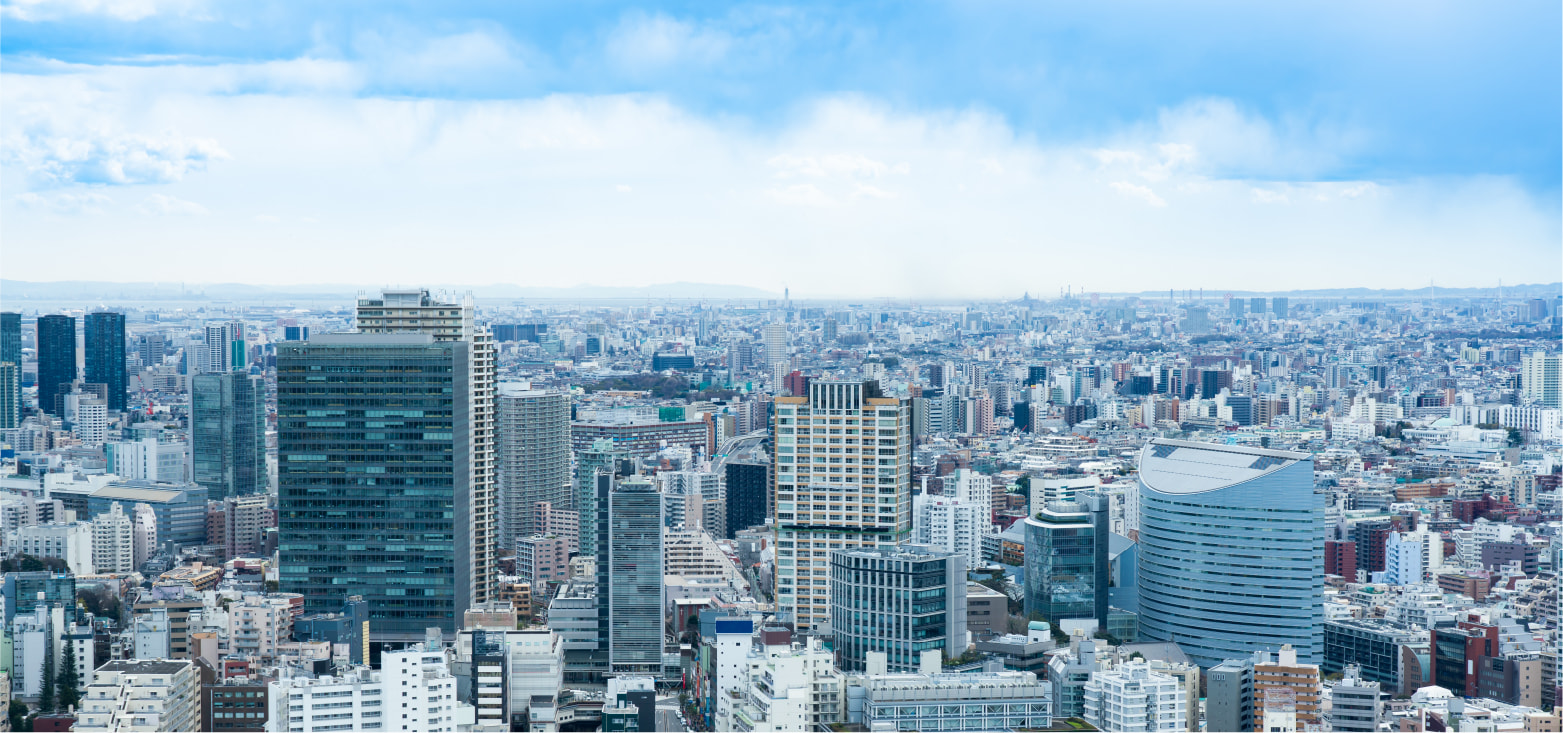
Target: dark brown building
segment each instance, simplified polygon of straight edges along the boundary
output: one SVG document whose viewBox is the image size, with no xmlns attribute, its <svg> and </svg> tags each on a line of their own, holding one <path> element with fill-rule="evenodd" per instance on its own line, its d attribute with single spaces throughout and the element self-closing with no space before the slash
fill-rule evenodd
<svg viewBox="0 0 1563 733">
<path fill-rule="evenodd" d="M 225 683 L 206 685 L 202 688 L 202 730 L 214 732 L 260 732 L 265 730 L 268 717 L 268 686 L 263 682 L 246 682 L 238 683 L 231 681 Z"/>
</svg>

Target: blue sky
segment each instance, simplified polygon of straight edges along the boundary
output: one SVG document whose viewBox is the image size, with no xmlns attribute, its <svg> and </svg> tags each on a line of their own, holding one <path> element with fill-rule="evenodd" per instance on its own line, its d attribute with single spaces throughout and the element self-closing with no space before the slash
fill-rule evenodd
<svg viewBox="0 0 1563 733">
<path fill-rule="evenodd" d="M 0 240 L 8 276 L 20 279 L 416 282 L 628 285 L 675 281 L 725 282 L 820 295 L 1005 296 L 1070 287 L 1110 291 L 1191 287 L 1469 286 L 1559 279 L 1563 170 L 1559 3 L 883 3 L 861 4 L 220 3 L 197 0 L 5 0 L 0 35 Z M 77 271 L 51 276 L 60 260 L 44 251 L 60 244 L 82 251 Z"/>
</svg>

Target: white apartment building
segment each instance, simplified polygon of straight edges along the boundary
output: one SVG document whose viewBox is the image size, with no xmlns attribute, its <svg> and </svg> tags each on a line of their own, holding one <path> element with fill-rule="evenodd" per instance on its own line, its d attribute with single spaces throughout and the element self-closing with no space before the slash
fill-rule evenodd
<svg viewBox="0 0 1563 733">
<path fill-rule="evenodd" d="M 945 493 L 940 495 L 920 494 L 914 498 L 913 542 L 925 544 L 966 556 L 969 569 L 983 565 L 982 538 L 992 530 L 992 486 L 990 477 L 967 469 L 958 469 L 953 476 L 953 481 L 947 480 Z"/>
<path fill-rule="evenodd" d="M 73 574 L 81 575 L 92 574 L 95 568 L 93 561 L 93 526 L 86 522 L 52 523 L 21 527 L 8 535 L 7 545 L 8 551 L 43 557 L 64 559 Z"/>
<path fill-rule="evenodd" d="M 240 602 L 230 605 L 227 614 L 227 631 L 231 654 L 253 656 L 263 660 L 274 659 L 279 653 L 278 644 L 291 641 L 293 630 L 293 614 L 287 598 L 251 594 L 244 596 Z"/>
<path fill-rule="evenodd" d="M 1131 733 L 1183 730 L 1186 726 L 1187 702 L 1176 677 L 1151 670 L 1146 663 L 1130 662 L 1110 670 L 1093 672 L 1084 689 L 1084 719 L 1099 729 Z"/>
<path fill-rule="evenodd" d="M 72 393 L 65 396 L 65 409 L 67 421 L 71 423 L 73 433 L 86 447 L 97 447 L 103 444 L 107 435 L 107 401 L 90 394 Z"/>
<path fill-rule="evenodd" d="M 156 555 L 158 542 L 157 520 L 155 512 L 149 504 L 139 503 L 132 508 L 133 526 L 133 564 L 135 568 L 140 568 L 142 564 Z"/>
<path fill-rule="evenodd" d="M 834 666 L 833 653 L 823 648 L 818 638 L 810 638 L 806 645 L 774 645 L 753 647 L 746 660 L 747 672 L 736 690 L 719 690 L 718 698 L 726 696 L 727 700 L 719 700 L 716 728 L 720 730 L 753 731 L 785 731 L 801 733 L 818 729 L 820 725 L 839 722 L 844 702 L 844 677 Z M 722 717 L 724 710 L 721 702 L 726 702 L 727 718 Z"/>
<path fill-rule="evenodd" d="M 114 660 L 106 663 L 95 671 L 91 684 L 85 687 L 74 730 L 94 733 L 114 731 L 195 731 L 200 729 L 200 678 L 193 662 L 186 660 Z"/>
<path fill-rule="evenodd" d="M 111 503 L 109 511 L 92 520 L 92 563 L 97 573 L 128 574 L 135 571 L 134 552 L 134 530 L 132 521 L 119 502 Z"/>
<path fill-rule="evenodd" d="M 798 631 L 808 631 L 828 621 L 830 613 L 830 550 L 862 548 L 907 541 L 911 534 L 911 420 L 907 400 L 881 396 L 876 382 L 822 381 L 811 382 L 808 396 L 780 397 L 775 400 L 776 451 L 774 467 L 777 528 L 777 613 L 793 620 Z"/>
<path fill-rule="evenodd" d="M 378 672 L 365 668 L 356 668 L 341 676 L 284 678 L 270 683 L 268 730 L 289 733 L 317 733 L 325 731 L 417 731 L 431 733 L 454 733 L 459 725 L 472 723 L 473 710 L 456 700 L 456 680 L 450 673 L 443 652 L 415 648 L 383 653 L 382 669 Z"/>
<path fill-rule="evenodd" d="M 1433 581 L 1443 566 L 1443 545 L 1441 536 L 1422 530 L 1414 532 L 1390 533 L 1386 540 L 1384 582 L 1396 585 L 1417 585 Z"/>
<path fill-rule="evenodd" d="M 748 584 L 733 561 L 716 543 L 709 533 L 702 531 L 680 531 L 668 529 L 663 531 L 664 557 L 664 575 L 680 575 L 686 578 L 713 577 L 722 579 L 735 588 L 747 588 Z"/>
<path fill-rule="evenodd" d="M 1537 351 L 1523 358 L 1521 362 L 1521 391 L 1526 400 L 1544 407 L 1563 408 L 1563 355 L 1553 354 Z"/>
</svg>

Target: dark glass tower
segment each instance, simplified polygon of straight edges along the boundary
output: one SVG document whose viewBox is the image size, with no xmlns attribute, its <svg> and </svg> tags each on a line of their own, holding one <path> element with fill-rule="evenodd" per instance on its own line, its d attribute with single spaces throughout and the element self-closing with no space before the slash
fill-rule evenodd
<svg viewBox="0 0 1563 733">
<path fill-rule="evenodd" d="M 663 603 L 663 497 L 649 480 L 636 476 L 620 482 L 608 497 L 607 554 L 610 582 L 607 586 L 610 668 L 613 673 L 632 674 L 661 674 L 664 618 Z"/>
<path fill-rule="evenodd" d="M 770 515 L 770 465 L 734 461 L 725 464 L 726 494 L 726 537 L 730 539 L 735 537 L 738 531 L 762 524 Z"/>
<path fill-rule="evenodd" d="M 208 490 L 212 499 L 265 492 L 269 487 L 265 450 L 265 391 L 263 379 L 243 372 L 221 372 L 196 375 L 191 380 L 191 397 L 190 442 L 192 462 L 192 480 Z"/>
<path fill-rule="evenodd" d="M 21 409 L 21 381 L 22 367 L 21 344 L 21 313 L 11 312 L 0 313 L 0 391 L 0 429 L 17 427 L 20 423 Z"/>
<path fill-rule="evenodd" d="M 85 381 L 89 383 L 102 384 L 107 387 L 107 408 L 112 411 L 124 411 L 126 407 L 127 376 L 126 369 L 126 331 L 124 314 L 115 312 L 94 312 L 86 315 L 84 320 L 85 342 Z"/>
<path fill-rule="evenodd" d="M 72 383 L 77 379 L 76 352 L 76 318 L 64 315 L 46 315 L 37 320 L 38 366 L 38 403 L 40 410 L 58 416 L 63 415 L 63 405 L 57 404 L 57 396 L 69 393 Z"/>
<path fill-rule="evenodd" d="M 473 550 L 470 542 L 472 515 L 470 401 L 471 349 L 468 341 L 435 341 L 431 334 L 331 334 L 277 345 L 280 588 L 305 595 L 305 613 L 338 611 L 349 595 L 361 595 L 369 605 L 371 642 L 398 644 L 423 640 L 430 626 L 454 634 L 459 615 L 472 605 Z"/>
</svg>

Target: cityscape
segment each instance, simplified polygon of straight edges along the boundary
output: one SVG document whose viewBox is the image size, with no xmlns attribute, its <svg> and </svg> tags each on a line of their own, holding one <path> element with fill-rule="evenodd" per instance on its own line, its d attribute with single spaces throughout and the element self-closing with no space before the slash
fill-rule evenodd
<svg viewBox="0 0 1563 733">
<path fill-rule="evenodd" d="M 295 733 L 574 731 L 1420 733 L 1563 733 L 1563 5 L 962 4 L 226 3 L 219 0 L 0 0 L 0 731 Z"/>
</svg>

